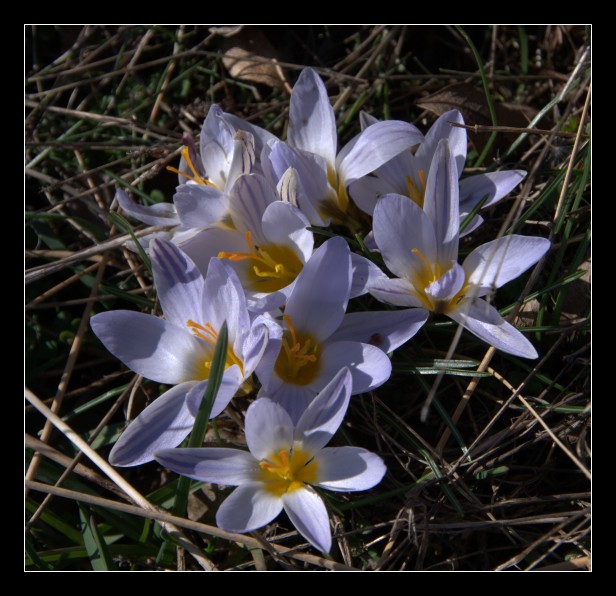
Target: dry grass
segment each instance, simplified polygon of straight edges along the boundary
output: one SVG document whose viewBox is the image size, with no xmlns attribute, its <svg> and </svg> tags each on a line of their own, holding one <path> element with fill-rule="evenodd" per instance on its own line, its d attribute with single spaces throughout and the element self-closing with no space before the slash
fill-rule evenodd
<svg viewBox="0 0 616 596">
<path fill-rule="evenodd" d="M 473 55 L 458 29 L 443 27 L 295 27 L 213 31 L 203 27 L 34 27 L 26 28 L 26 302 L 27 569 L 120 569 L 340 569 L 423 570 L 588 569 L 590 558 L 590 297 L 588 280 L 590 232 L 590 66 L 585 27 L 477 27 L 467 29 L 480 54 L 500 127 L 494 128 Z M 111 308 L 154 309 L 155 301 L 150 276 L 138 256 L 122 246 L 129 235 L 113 226 L 108 216 L 118 184 L 131 185 L 142 201 L 171 200 L 176 178 L 164 168 L 177 163 L 184 132 L 196 136 L 211 102 L 284 136 L 291 85 L 304 65 L 316 67 L 327 83 L 337 114 L 342 143 L 358 132 L 358 111 L 411 121 L 426 130 L 439 103 L 464 110 L 477 159 L 496 130 L 483 162 L 468 162 L 470 171 L 499 166 L 524 168 L 530 173 L 510 199 L 491 209 L 482 228 L 465 242 L 462 251 L 513 227 L 522 234 L 549 236 L 554 246 L 549 256 L 521 281 L 505 287 L 497 306 L 520 326 L 527 326 L 541 357 L 534 363 L 499 354 L 464 334 L 456 345 L 453 326 L 436 319 L 393 356 L 394 376 L 375 393 L 355 398 L 339 440 L 377 450 L 389 464 L 387 479 L 370 493 L 327 497 L 334 523 L 335 543 L 331 560 L 313 555 L 284 519 L 251 536 L 230 535 L 213 526 L 213 510 L 226 491 L 208 487 L 192 495 L 187 519 L 166 512 L 175 478 L 155 464 L 115 471 L 103 459 L 126 422 L 159 393 L 159 387 L 129 373 L 103 349 L 89 329 L 90 315 Z M 239 398 L 219 421 L 216 432 L 226 441 L 241 442 L 242 416 L 251 398 Z M 160 520 L 163 534 L 137 520 Z M 470 86 L 484 100 L 471 109 Z M 358 308 L 374 308 L 371 298 L 363 298 Z M 87 545 L 102 539 L 98 554 Z M 78 443 L 73 447 L 54 427 Z M 519 136 L 532 120 L 530 134 Z M 135 227 L 137 235 L 151 231 Z"/>
</svg>

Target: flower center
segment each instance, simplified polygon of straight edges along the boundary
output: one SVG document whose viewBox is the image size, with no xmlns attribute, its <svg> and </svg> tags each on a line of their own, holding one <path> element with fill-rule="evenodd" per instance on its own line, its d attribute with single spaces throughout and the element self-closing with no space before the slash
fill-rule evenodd
<svg viewBox="0 0 616 596">
<path fill-rule="evenodd" d="M 278 497 L 302 488 L 306 484 L 313 484 L 317 481 L 318 463 L 296 443 L 291 450 L 284 449 L 278 452 L 271 453 L 267 458 L 259 462 L 259 478 L 265 485 L 267 491 Z"/>
<path fill-rule="evenodd" d="M 166 169 L 198 184 L 205 185 L 217 188 L 207 177 L 203 177 L 199 174 L 192 161 L 188 147 L 184 146 L 181 152 L 181 154 L 188 166 L 192 174 L 192 175 L 189 174 L 171 166 L 167 166 Z"/>
<path fill-rule="evenodd" d="M 453 307 L 458 305 L 468 292 L 468 284 L 464 283 L 461 289 L 452 297 L 445 300 L 441 299 L 437 299 L 429 294 L 426 290 L 430 285 L 443 277 L 451 268 L 445 269 L 438 263 L 431 264 L 424 254 L 417 247 L 410 250 L 421 259 L 423 266 L 417 269 L 413 272 L 412 281 L 417 296 L 420 300 L 425 308 L 436 313 L 445 313 Z"/>
<path fill-rule="evenodd" d="M 411 176 L 406 176 L 407 191 L 409 198 L 415 202 L 419 207 L 423 209 L 426 186 L 425 174 L 423 170 L 419 170 L 419 175 L 421 186 L 421 188 L 418 187 L 412 179 Z"/>
<path fill-rule="evenodd" d="M 282 340 L 282 347 L 274 367 L 279 377 L 288 383 L 302 386 L 311 383 L 315 378 L 320 368 L 319 346 L 308 334 L 297 333 L 293 326 L 291 319 L 288 315 L 282 315 L 287 325 Z"/>
<path fill-rule="evenodd" d="M 218 333 L 208 321 L 204 326 L 189 319 L 186 323 L 193 335 L 204 340 L 213 347 L 215 346 L 218 338 Z M 197 363 L 197 379 L 200 381 L 208 379 L 211 371 L 212 361 L 214 351 L 212 349 L 207 357 L 199 359 Z M 227 346 L 227 353 L 224 368 L 226 369 L 233 365 L 237 365 L 240 369 L 242 375 L 244 374 L 242 361 L 236 356 L 230 344 Z"/>
<path fill-rule="evenodd" d="M 246 231 L 246 241 L 250 252 L 244 253 L 237 253 L 219 252 L 217 257 L 234 261 L 247 261 L 247 267 L 243 275 L 245 286 L 252 291 L 268 293 L 277 291 L 287 286 L 295 279 L 302 269 L 303 265 L 298 257 L 291 248 L 283 245 L 268 245 L 256 248 L 251 239 L 251 233 Z"/>
<path fill-rule="evenodd" d="M 338 208 L 344 213 L 347 211 L 349 199 L 343 180 L 339 177 L 337 171 L 330 166 L 327 166 L 327 178 L 330 185 L 335 192 L 338 200 Z"/>
</svg>

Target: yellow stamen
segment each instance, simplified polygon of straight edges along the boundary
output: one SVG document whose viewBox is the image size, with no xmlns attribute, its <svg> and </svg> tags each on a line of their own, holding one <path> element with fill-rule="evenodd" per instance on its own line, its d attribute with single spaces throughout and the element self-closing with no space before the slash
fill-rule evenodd
<svg viewBox="0 0 616 596">
<path fill-rule="evenodd" d="M 426 293 L 426 289 L 429 285 L 442 277 L 449 269 L 444 270 L 439 263 L 431 264 L 423 253 L 416 248 L 410 250 L 419 257 L 425 266 L 423 270 L 415 271 L 413 277 L 412 282 L 415 289 L 415 294 L 420 300 L 425 308 L 437 313 L 445 313 L 455 308 L 465 297 L 470 287 L 465 283 L 461 290 L 450 300 L 435 300 Z"/>
<path fill-rule="evenodd" d="M 184 146 L 181 153 L 193 175 L 192 176 L 185 172 L 183 172 L 171 166 L 167 166 L 166 169 L 199 184 L 204 185 L 210 186 L 216 188 L 216 185 L 214 184 L 206 178 L 202 178 L 199 174 L 192 162 L 190 155 L 189 148 L 186 146 Z"/>
<path fill-rule="evenodd" d="M 416 248 L 413 248 L 411 251 L 419 257 L 423 262 L 432 278 L 431 281 L 436 281 L 440 276 L 440 266 L 437 262 L 433 267 L 423 253 Z"/>
<path fill-rule="evenodd" d="M 250 289 L 257 291 L 271 292 L 279 290 L 293 281 L 302 269 L 302 263 L 290 247 L 275 245 L 263 247 L 255 247 L 251 237 L 251 231 L 246 231 L 245 236 L 249 251 L 245 253 L 239 252 L 234 253 L 222 251 L 218 253 L 218 257 L 237 262 L 247 260 L 251 260 L 256 263 L 249 269 L 249 279 L 245 280 Z"/>
<path fill-rule="evenodd" d="M 264 488 L 272 494 L 278 497 L 302 488 L 306 484 L 312 484 L 316 482 L 318 477 L 318 462 L 308 453 L 301 448 L 300 444 L 296 443 L 291 450 L 284 449 L 278 452 L 271 453 L 268 458 L 259 462 L 260 472 L 260 479 L 264 484 Z"/>
<path fill-rule="evenodd" d="M 218 333 L 208 321 L 204 326 L 189 319 L 186 324 L 195 336 L 204 340 L 211 345 L 215 346 L 218 339 Z M 238 365 L 243 376 L 243 363 L 235 354 L 231 345 L 228 345 L 226 359 L 224 368 L 226 369 L 233 365 Z M 200 371 L 200 381 L 209 378 L 212 362 L 207 360 L 199 360 L 197 366 Z"/>
<path fill-rule="evenodd" d="M 290 316 L 284 314 L 283 318 L 287 324 L 291 335 L 293 345 L 290 350 L 294 357 L 298 359 L 310 362 L 316 362 L 316 355 L 314 354 L 307 355 L 305 352 L 305 348 L 301 348 L 294 328 L 291 320 Z M 306 346 L 312 342 L 309 338 L 305 344 Z M 282 343 L 286 343 L 288 344 L 284 339 Z"/>
<path fill-rule="evenodd" d="M 282 347 L 275 365 L 275 370 L 280 377 L 289 383 L 302 386 L 308 384 L 314 380 L 320 368 L 318 344 L 309 336 L 297 332 L 292 323 L 291 318 L 287 315 L 282 315 L 287 325 L 287 330 L 282 337 Z"/>
<path fill-rule="evenodd" d="M 209 322 L 204 326 L 189 319 L 186 324 L 190 328 L 193 335 L 197 336 L 211 344 L 215 346 L 218 336 L 218 334 L 213 327 Z"/>
</svg>

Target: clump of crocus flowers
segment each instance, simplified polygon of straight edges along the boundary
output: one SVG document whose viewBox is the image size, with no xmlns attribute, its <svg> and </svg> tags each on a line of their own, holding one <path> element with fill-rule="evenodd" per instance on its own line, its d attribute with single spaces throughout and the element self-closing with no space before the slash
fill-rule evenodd
<svg viewBox="0 0 616 596">
<path fill-rule="evenodd" d="M 172 202 L 147 207 L 136 203 L 121 189 L 117 194 L 118 203 L 128 215 L 144 223 L 166 226 L 164 231 L 144 239 L 163 317 L 128 311 L 103 312 L 92 317 L 92 329 L 105 346 L 130 369 L 152 381 L 171 386 L 130 423 L 109 454 L 112 465 L 133 466 L 156 460 L 177 473 L 205 482 L 237 487 L 218 509 L 217 524 L 232 532 L 249 532 L 272 522 L 283 509 L 300 534 L 318 550 L 327 553 L 332 545 L 328 513 L 317 489 L 356 491 L 372 489 L 387 472 L 382 458 L 360 447 L 326 447 L 343 422 L 351 396 L 373 390 L 387 382 L 393 369 L 388 354 L 413 337 L 432 315 L 448 317 L 491 346 L 518 357 L 537 358 L 537 352 L 528 339 L 502 317 L 490 301 L 493 292 L 537 263 L 551 247 L 547 239 L 508 234 L 477 247 L 458 263 L 459 240 L 484 222 L 478 211 L 504 198 L 526 175 L 518 169 L 462 177 L 468 145 L 461 115 L 457 110 L 441 115 L 425 136 L 412 124 L 361 115 L 361 132 L 339 150 L 334 113 L 323 82 L 313 70 L 305 68 L 292 91 L 287 141 L 212 106 L 206 118 L 197 147 L 188 135 L 176 173 L 180 182 Z M 190 433 L 211 377 L 215 348 L 225 322 L 228 337 L 221 382 L 209 415 L 215 418 L 246 385 L 260 387 L 244 418 L 248 451 L 223 447 L 187 448 L 178 447 Z M 375 261 L 352 251 L 344 238 L 316 236 L 311 226 L 345 225 L 353 210 L 373 219 L 364 245 L 381 254 Z M 387 305 L 383 310 L 346 311 L 350 301 L 366 293 Z"/>
</svg>

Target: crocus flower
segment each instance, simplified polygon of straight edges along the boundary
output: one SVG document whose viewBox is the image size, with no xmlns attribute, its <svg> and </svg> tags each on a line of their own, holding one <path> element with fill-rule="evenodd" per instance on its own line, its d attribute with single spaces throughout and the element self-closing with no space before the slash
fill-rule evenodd
<svg viewBox="0 0 616 596">
<path fill-rule="evenodd" d="M 249 309 L 254 312 L 266 312 L 283 306 L 294 284 L 296 278 L 313 252 L 313 234 L 306 229 L 310 224 L 300 210 L 289 203 L 278 200 L 277 194 L 264 177 L 257 174 L 240 176 L 230 192 L 229 208 L 231 227 L 215 227 L 206 229 L 196 234 L 181 246 L 203 273 L 207 271 L 211 258 L 220 257 L 235 270 L 245 290 Z"/>
<path fill-rule="evenodd" d="M 422 141 L 423 136 L 413 125 L 399 121 L 380 122 L 370 127 L 354 138 L 338 152 L 337 147 L 337 131 L 334 111 L 330 103 L 325 86 L 315 71 L 307 67 L 301 73 L 291 95 L 288 134 L 288 144 L 280 141 L 269 142 L 265 147 L 261 158 L 263 170 L 276 187 L 290 167 L 297 172 L 299 183 L 299 206 L 313 225 L 327 225 L 332 217 L 345 224 L 348 205 L 347 187 L 354 181 L 372 172 L 401 152 Z"/>
<path fill-rule="evenodd" d="M 351 260 L 348 246 L 342 238 L 336 237 L 328 240 L 316 250 L 301 272 L 287 301 L 282 321 L 284 331 L 281 338 L 271 339 L 266 352 L 257 369 L 257 375 L 262 385 L 260 395 L 266 396 L 279 403 L 287 410 L 293 421 L 297 421 L 318 392 L 327 385 L 341 368 L 349 367 L 353 380 L 353 393 L 357 394 L 377 388 L 390 377 L 391 363 L 385 352 L 391 351 L 414 335 L 427 319 L 427 313 L 418 311 L 380 312 L 364 312 L 345 315 L 351 289 Z"/>
<path fill-rule="evenodd" d="M 467 134 L 464 128 L 452 126 L 451 123 L 464 124 L 463 115 L 457 110 L 452 110 L 440 116 L 434 123 L 414 154 L 409 151 L 403 151 L 369 175 L 354 182 L 348 192 L 360 209 L 371 215 L 380 197 L 392 193 L 407 196 L 423 209 L 426 183 L 436 150 L 441 140 L 447 139 L 457 167 L 457 176 L 461 176 L 465 165 L 467 150 Z M 495 204 L 509 193 L 522 181 L 526 174 L 524 170 L 511 170 L 471 175 L 459 181 L 460 219 L 464 220 L 476 205 L 485 198 L 482 208 Z M 379 121 L 362 112 L 362 129 L 367 130 Z M 465 229 L 463 234 L 468 234 L 482 223 L 483 219 L 477 214 Z"/>
<path fill-rule="evenodd" d="M 184 146 L 179 170 L 168 168 L 178 173 L 180 182 L 173 199 L 181 223 L 187 228 L 199 228 L 227 223 L 229 207 L 228 193 L 239 176 L 250 173 L 255 165 L 255 139 L 251 133 L 237 130 L 227 122 L 220 107 L 213 105 L 210 109 L 203 125 L 200 137 L 200 156 L 196 155 L 196 150 L 191 144 Z"/>
<path fill-rule="evenodd" d="M 297 277 L 313 253 L 314 235 L 307 229 L 310 224 L 303 213 L 290 200 L 279 200 L 277 193 L 264 177 L 257 174 L 240 176 L 229 194 L 229 209 L 231 226 L 206 228 L 179 245 L 190 257 L 205 275 L 211 259 L 216 257 L 221 258 L 235 269 L 246 293 L 249 311 L 257 313 L 267 312 L 283 307 L 294 286 Z M 350 297 L 356 297 L 367 292 L 367 285 L 371 277 L 380 274 L 380 270 L 362 255 L 352 254 L 353 279 Z M 287 187 L 284 191 L 284 199 L 293 198 Z"/>
<path fill-rule="evenodd" d="M 215 344 L 222 324 L 226 321 L 228 328 L 228 347 L 222 384 L 212 409 L 211 416 L 216 416 L 223 410 L 244 381 L 252 374 L 267 345 L 269 323 L 261 318 L 251 321 L 247 310 L 243 291 L 234 271 L 222 262 L 212 263 L 205 280 L 190 259 L 170 242 L 156 239 L 149 245 L 155 285 L 165 319 L 138 312 L 118 310 L 98 314 L 91 319 L 92 329 L 108 350 L 133 371 L 156 382 L 173 386 L 150 405 L 131 423 L 115 445 L 110 455 L 110 463 L 119 466 L 132 466 L 151 461 L 155 450 L 179 445 L 191 430 L 196 412 L 208 382 Z M 270 326 L 275 334 L 277 327 Z"/>
<path fill-rule="evenodd" d="M 423 209 L 406 197 L 399 195 L 386 195 L 378 203 L 374 212 L 374 238 L 387 266 L 398 279 L 390 279 L 384 276 L 373 282 L 369 289 L 372 295 L 383 302 L 447 315 L 484 341 L 507 353 L 527 358 L 536 358 L 537 354 L 531 343 L 517 330 L 503 319 L 495 308 L 482 298 L 521 274 L 538 261 L 550 247 L 549 241 L 543 238 L 514 235 L 506 236 L 478 247 L 469 254 L 462 265 L 458 264 L 459 214 L 457 167 L 447 140 L 440 140 L 426 183 L 425 201 Z"/>
<path fill-rule="evenodd" d="M 224 112 L 216 105 L 212 105 L 206 117 L 200 134 L 199 153 L 191 136 L 184 133 L 183 140 L 184 144 L 178 169 L 171 167 L 167 168 L 178 174 L 179 183 L 172 203 L 163 202 L 150 206 L 144 206 L 134 202 L 122 191 L 118 191 L 116 198 L 126 214 L 148 225 L 170 226 L 174 229 L 168 234 L 176 244 L 191 236 L 191 229 L 224 224 L 228 218 L 228 192 L 240 175 L 259 170 L 255 157 L 262 151 L 264 143 L 275 141 L 275 136 L 261 128 L 254 126 Z"/>
<path fill-rule="evenodd" d="M 281 406 L 266 398 L 257 399 L 248 409 L 245 421 L 245 432 L 249 452 L 227 448 L 175 449 L 158 451 L 155 457 L 161 464 L 178 473 L 200 481 L 237 487 L 219 508 L 216 517 L 218 526 L 230 532 L 250 532 L 270 523 L 284 510 L 301 535 L 320 551 L 327 553 L 331 547 L 331 532 L 326 506 L 312 486 L 337 492 L 357 491 L 370 489 L 380 482 L 387 469 L 380 457 L 364 449 L 356 447 L 325 447 L 340 426 L 347 409 L 351 392 L 351 374 L 344 368 L 323 389 L 295 424 Z"/>
</svg>

